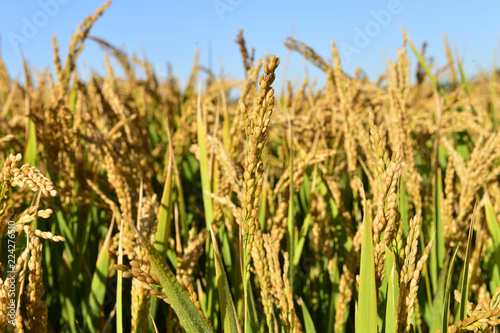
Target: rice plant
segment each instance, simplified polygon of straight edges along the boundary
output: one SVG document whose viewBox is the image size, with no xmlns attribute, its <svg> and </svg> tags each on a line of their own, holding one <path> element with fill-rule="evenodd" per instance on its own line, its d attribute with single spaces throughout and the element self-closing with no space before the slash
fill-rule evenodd
<svg viewBox="0 0 500 333">
<path fill-rule="evenodd" d="M 324 72 L 326 85 L 315 89 L 307 79 L 297 85 L 287 80 L 281 96 L 275 92 L 276 69 L 286 62 L 274 54 L 256 60 L 240 30 L 235 45 L 241 51 L 245 79 L 232 80 L 216 75 L 200 65 L 196 54 L 188 83 L 183 89 L 173 75 L 161 81 L 149 60 L 129 55 L 122 49 L 90 33 L 93 25 L 111 3 L 107 2 L 80 24 L 65 53 L 60 50 L 57 37 L 53 39 L 54 71 L 32 71 L 24 58 L 24 80 L 11 79 L 0 54 L 0 235 L 0 330 L 26 332 L 453 332 L 471 331 L 494 332 L 500 323 L 500 145 L 498 101 L 500 90 L 496 69 L 467 80 L 460 61 L 444 39 L 447 62 L 442 68 L 429 61 L 424 49 L 417 48 L 405 30 L 395 59 L 388 60 L 388 70 L 377 80 L 368 80 L 360 69 L 352 77 L 344 73 L 337 48 L 331 42 L 331 59 L 325 59 L 305 43 L 289 37 L 284 44 Z M 85 81 L 78 68 L 79 57 L 87 42 L 101 45 L 107 73 L 93 72 Z M 411 59 L 418 60 L 415 74 L 410 71 Z M 112 58 L 122 67 L 118 70 L 111 65 Z"/>
</svg>

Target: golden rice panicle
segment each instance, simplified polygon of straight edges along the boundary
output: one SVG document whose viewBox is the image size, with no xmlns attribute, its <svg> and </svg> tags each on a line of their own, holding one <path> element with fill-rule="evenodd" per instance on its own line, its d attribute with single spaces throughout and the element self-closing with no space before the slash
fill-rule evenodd
<svg viewBox="0 0 500 333">
<path fill-rule="evenodd" d="M 293 299 L 291 294 L 290 283 L 286 272 L 289 266 L 289 260 L 287 251 L 284 254 L 284 260 L 283 275 L 280 264 L 278 249 L 273 247 L 268 234 L 263 234 L 263 241 L 266 251 L 266 255 L 268 263 L 270 280 L 272 288 L 272 292 L 275 305 L 280 309 L 279 317 L 282 325 L 295 332 L 300 331 L 300 327 L 295 326 L 296 320 L 295 321 L 296 316 Z"/>
<path fill-rule="evenodd" d="M 421 213 L 422 207 L 422 197 L 421 193 L 422 179 L 418 172 L 415 162 L 415 143 L 411 132 L 410 123 L 412 114 L 408 112 L 408 104 L 410 84 L 410 59 L 407 55 L 406 42 L 408 38 L 405 30 L 403 34 L 403 45 L 402 49 L 397 49 L 397 63 L 393 63 L 389 61 L 389 82 L 388 86 L 389 90 L 389 130 L 391 134 L 393 142 L 399 142 L 403 145 L 403 149 L 405 154 L 405 163 L 404 176 L 407 182 L 408 192 L 412 198 L 412 202 L 415 207 L 417 214 Z"/>
<path fill-rule="evenodd" d="M 372 163 L 372 167 L 375 172 L 378 179 L 381 182 L 385 170 L 388 163 L 388 153 L 384 147 L 380 132 L 378 127 L 375 123 L 375 117 L 373 112 L 370 112 L 369 115 L 370 136 L 370 140 L 372 147 L 372 152 L 373 156 Z"/>
<path fill-rule="evenodd" d="M 180 265 L 177 271 L 177 275 L 178 279 L 185 276 L 192 277 L 199 258 L 203 255 L 204 251 L 205 242 L 207 235 L 206 229 L 202 229 L 197 235 L 194 226 L 189 232 L 189 236 L 187 246 L 183 249 L 184 251 Z"/>
<path fill-rule="evenodd" d="M 162 300 L 168 304 L 170 303 L 166 295 L 162 292 L 155 289 L 150 285 L 161 286 L 160 282 L 157 277 L 150 274 L 141 269 L 140 263 L 136 261 L 131 261 L 130 264 L 133 267 L 130 269 L 126 266 L 122 264 L 115 264 L 114 267 L 116 269 L 123 272 L 123 278 L 132 278 L 141 282 L 143 289 L 147 290 L 153 295 L 157 297 Z"/>
<path fill-rule="evenodd" d="M 284 258 L 283 274 L 283 278 L 284 290 L 289 309 L 288 320 L 291 326 L 291 332 L 296 333 L 303 332 L 302 326 L 298 317 L 295 310 L 294 301 L 291 289 L 290 283 L 287 272 L 288 272 L 290 263 L 289 256 L 288 252 L 284 252 L 283 256 Z"/>
<path fill-rule="evenodd" d="M 273 314 L 273 310 L 272 306 L 270 290 L 271 288 L 271 284 L 269 278 L 269 267 L 268 262 L 266 259 L 266 252 L 264 248 L 264 243 L 262 230 L 258 229 L 255 235 L 254 243 L 252 251 L 252 259 L 256 274 L 259 282 L 260 288 L 260 292 L 261 296 L 267 323 L 271 323 Z M 272 327 L 267 328 L 271 331 Z"/>
<path fill-rule="evenodd" d="M 459 230 L 457 230 L 459 236 L 457 240 L 461 240 L 466 237 L 467 224 L 470 219 L 466 217 L 471 216 L 473 209 L 473 203 L 475 194 L 483 187 L 486 187 L 489 182 L 495 181 L 500 172 L 500 168 L 495 164 L 495 160 L 500 157 L 500 133 L 489 133 L 487 137 L 481 136 L 477 142 L 466 164 L 466 171 L 463 178 L 460 179 L 461 187 L 459 200 L 457 221 Z"/>
<path fill-rule="evenodd" d="M 110 210 L 114 213 L 116 217 L 121 215 L 118 207 L 115 202 L 108 197 L 97 185 L 89 179 L 86 179 L 87 183 L 92 190 L 101 198 L 104 203 L 108 205 Z"/>
<path fill-rule="evenodd" d="M 29 162 L 26 164 L 22 165 L 20 169 L 12 169 L 13 176 L 12 181 L 12 186 L 17 186 L 21 188 L 27 185 L 35 192 L 39 190 L 46 196 L 50 196 L 54 197 L 57 196 L 57 191 L 53 183 L 40 172 L 35 166 L 31 166 Z"/>
<path fill-rule="evenodd" d="M 9 294 L 10 285 L 12 281 L 15 281 L 15 287 L 14 291 L 17 296 L 16 304 L 26 297 L 23 296 L 24 288 L 25 278 L 30 250 L 29 244 L 19 255 L 17 258 L 16 264 L 14 268 L 9 270 L 13 271 L 7 275 L 5 280 L 0 279 L 0 329 L 3 329 L 7 325 L 12 332 L 12 325 L 7 324 L 7 315 L 9 311 L 7 307 L 10 303 L 11 299 L 8 294 Z M 17 308 L 15 322 L 15 330 L 22 332 L 24 332 L 23 327 L 23 317 L 20 310 L 21 308 L 19 305 Z"/>
<path fill-rule="evenodd" d="M 327 207 L 324 196 L 320 194 L 317 195 L 311 190 L 311 213 L 313 221 L 312 234 L 316 254 L 319 258 L 326 255 L 329 258 L 333 258 L 334 254 L 333 244 L 331 240 L 332 238 L 332 229 L 331 231 L 327 213 Z"/>
<path fill-rule="evenodd" d="M 339 107 L 342 118 L 343 128 L 342 127 L 344 138 L 343 142 L 347 163 L 347 171 L 349 176 L 350 186 L 353 192 L 355 199 L 362 186 L 362 182 L 357 173 L 357 160 L 358 156 L 356 139 L 354 133 L 355 129 L 354 120 L 353 103 L 354 105 L 352 86 L 342 71 L 338 50 L 334 42 L 331 40 L 332 55 L 334 60 L 333 77 L 335 84 L 337 96 L 339 100 Z"/>
<path fill-rule="evenodd" d="M 385 247 L 392 243 L 397 231 L 396 220 L 399 214 L 397 207 L 397 188 L 401 173 L 402 155 L 401 145 L 397 145 L 396 150 L 391 161 L 388 165 L 383 175 L 381 187 L 382 191 L 378 199 L 376 216 L 373 221 L 373 237 L 375 262 L 377 281 L 379 286 L 385 276 Z"/>
<path fill-rule="evenodd" d="M 279 203 L 277 208 L 275 212 L 272 216 L 268 221 L 267 225 L 269 226 L 270 230 L 269 229 L 272 244 L 277 248 L 280 248 L 281 241 L 286 233 L 287 228 L 288 218 L 287 214 L 288 210 L 289 200 L 284 200 Z"/>
<path fill-rule="evenodd" d="M 248 73 L 253 66 L 254 54 L 254 48 L 251 49 L 251 54 L 249 54 L 246 45 L 245 40 L 243 36 L 243 31 L 244 30 L 240 29 L 235 42 L 240 46 L 240 52 L 242 56 L 243 61 L 243 65 L 245 69 L 245 74 L 248 75 Z"/>
<path fill-rule="evenodd" d="M 403 330 L 409 332 L 411 322 L 416 304 L 415 304 L 418 288 L 418 284 L 422 270 L 427 260 L 434 241 L 432 239 L 425 248 L 422 256 L 416 263 L 416 259 L 418 250 L 418 242 L 421 229 L 421 215 L 417 215 L 410 220 L 410 228 L 405 249 L 405 256 L 402 268 L 400 274 L 400 286 L 397 307 L 397 313 L 396 317 L 398 321 L 398 326 L 402 332 Z"/>
<path fill-rule="evenodd" d="M 53 183 L 47 178 L 34 166 L 29 163 L 22 165 L 21 168 L 17 168 L 17 163 L 22 159 L 22 155 L 20 154 L 15 155 L 11 154 L 7 158 L 0 174 L 0 184 L 7 186 L 4 193 L 8 196 L 8 186 L 23 188 L 26 184 L 35 192 L 39 190 L 46 196 L 57 196 L 57 191 Z M 4 200 L 5 196 L 0 199 Z"/>
<path fill-rule="evenodd" d="M 230 147 L 228 152 L 234 159 L 241 160 L 240 156 L 243 149 L 243 144 L 245 140 L 247 131 L 241 131 L 242 126 L 246 127 L 246 123 L 248 116 L 246 108 L 243 111 L 241 108 L 242 104 L 249 105 L 253 100 L 257 94 L 256 82 L 258 82 L 259 73 L 264 63 L 263 59 L 259 59 L 256 65 L 250 69 L 240 96 L 237 105 L 241 116 L 233 118 L 230 130 Z"/>
<path fill-rule="evenodd" d="M 458 243 L 466 241 L 468 227 L 467 226 L 473 213 L 473 201 L 480 190 L 488 188 L 488 184 L 495 182 L 500 173 L 500 169 L 496 164 L 500 155 L 500 135 L 497 131 L 479 137 L 472 152 L 466 162 L 460 155 L 452 143 L 446 137 L 441 139 L 444 146 L 449 152 L 449 161 L 452 165 L 447 170 L 445 178 L 445 190 L 446 198 L 444 204 L 444 211 L 446 214 L 443 221 L 445 236 L 449 237 L 448 242 L 453 246 Z M 458 181 L 454 182 L 455 179 L 454 174 L 456 174 Z M 461 190 L 456 192 L 457 187 Z"/>
<path fill-rule="evenodd" d="M 482 309 L 482 305 L 479 305 L 474 309 L 473 314 L 463 320 L 458 320 L 454 325 L 450 325 L 448 329 L 449 332 L 466 332 L 470 331 L 479 332 L 494 332 L 496 326 L 500 325 L 500 308 L 498 307 L 494 309 L 487 309 L 489 310 Z"/>
<path fill-rule="evenodd" d="M 27 285 L 25 294 L 26 314 L 28 332 L 47 332 L 48 309 L 45 301 L 42 299 L 44 294 L 42 259 L 42 245 L 39 237 L 32 236 L 29 243 L 30 255 L 30 259 L 28 263 L 29 273 L 28 285 Z"/>
<path fill-rule="evenodd" d="M 51 232 L 47 232 L 36 229 L 37 230 L 32 231 L 30 227 L 26 225 L 24 227 L 26 234 L 32 234 L 40 238 L 50 240 L 56 242 L 60 242 L 65 241 L 65 237 L 57 235 L 53 235 Z M 37 217 L 41 217 L 43 216 L 39 216 L 40 212 L 39 210 Z M 42 217 L 44 218 L 46 218 L 46 217 Z"/>
<path fill-rule="evenodd" d="M 446 68 L 449 72 L 449 76 L 450 80 L 454 87 L 457 86 L 458 81 L 456 69 L 455 71 L 455 65 L 453 57 L 448 39 L 446 34 L 443 34 L 443 42 L 445 49 L 446 56 L 447 62 Z"/>
<path fill-rule="evenodd" d="M 53 87 L 57 90 L 53 91 L 58 95 L 52 99 L 54 102 L 63 96 L 62 86 L 61 82 L 62 83 L 64 79 L 64 74 L 60 57 L 59 44 L 57 41 L 56 35 L 52 35 L 52 39 L 53 59 L 55 72 L 57 80 L 59 84 L 57 87 Z M 52 77 L 50 74 L 49 76 L 52 81 Z"/>
<path fill-rule="evenodd" d="M 17 169 L 17 162 L 18 162 L 22 159 L 22 155 L 20 154 L 15 155 L 11 154 L 6 158 L 6 159 L 0 173 L 0 183 L 8 185 L 10 188 L 14 175 L 12 170 Z"/>
<path fill-rule="evenodd" d="M 407 315 L 405 332 L 410 332 L 411 322 L 412 324 L 413 315 L 418 304 L 415 303 L 417 296 L 418 288 L 418 283 L 423 269 L 425 264 L 428 259 L 430 251 L 433 245 L 433 240 L 431 240 L 426 247 L 422 256 L 417 263 L 415 270 L 413 273 L 409 287 L 409 290 L 406 301 L 407 307 Z"/>
<path fill-rule="evenodd" d="M 241 189 L 240 180 L 239 182 L 238 176 L 237 163 L 233 160 L 228 152 L 224 148 L 223 144 L 220 140 L 215 137 L 211 136 L 207 136 L 207 140 L 211 145 L 214 150 L 215 156 L 219 162 L 222 173 L 220 174 L 219 181 L 219 196 L 224 196 L 229 193 L 229 190 L 233 190 L 234 192 L 239 193 Z"/>
<path fill-rule="evenodd" d="M 126 221 L 133 222 L 132 204 L 132 200 L 130 187 L 125 176 L 124 176 L 114 158 L 112 153 L 110 149 L 106 147 L 103 147 L 104 151 L 104 160 L 103 167 L 106 171 L 108 181 L 113 187 L 117 195 L 121 211 Z M 130 228 L 127 222 L 124 225 L 125 231 L 128 231 Z"/>
<path fill-rule="evenodd" d="M 329 67 L 323 58 L 315 52 L 312 48 L 308 47 L 305 43 L 298 41 L 291 37 L 287 37 L 285 42 L 285 46 L 290 50 L 296 51 L 301 54 L 309 61 L 317 67 L 326 72 L 328 71 Z"/>
<path fill-rule="evenodd" d="M 11 207 L 7 207 L 7 203 L 6 202 L 4 203 L 0 201 L 0 235 L 3 235 L 8 225 L 8 223 L 11 219 L 14 213 L 14 207 L 10 206 Z"/>
<path fill-rule="evenodd" d="M 67 89 L 69 86 L 69 82 L 76 65 L 76 60 L 83 50 L 85 41 L 92 27 L 97 20 L 111 4 L 111 0 L 108 0 L 97 9 L 92 16 L 87 16 L 82 23 L 78 26 L 77 31 L 72 37 L 69 44 L 68 49 L 67 56 L 65 61 L 65 65 L 63 73 L 63 81 L 59 82 L 60 88 L 63 93 L 67 93 Z"/>
<path fill-rule="evenodd" d="M 298 157 L 294 159 L 293 172 L 294 193 L 298 193 L 304 179 L 304 174 L 307 167 L 324 162 L 328 158 L 335 155 L 335 151 L 331 150 L 322 150 L 320 151 L 314 151 Z M 289 189 L 291 169 L 287 168 L 278 181 L 274 187 L 273 196 L 275 197 L 281 192 L 285 191 Z"/>
<path fill-rule="evenodd" d="M 22 155 L 20 154 L 14 155 L 10 154 L 6 159 L 2 168 L 0 172 L 0 213 L 0 235 L 2 235 L 6 228 L 9 220 L 13 213 L 13 207 L 8 208 L 8 201 L 10 194 L 10 187 L 12 186 L 13 176 L 13 170 L 17 168 L 16 163 L 22 159 Z"/>
<path fill-rule="evenodd" d="M 259 210 L 259 203 L 263 182 L 263 163 L 261 159 L 261 155 L 267 138 L 270 121 L 274 105 L 274 90 L 271 86 L 275 79 L 275 71 L 279 64 L 280 59 L 273 55 L 268 62 L 264 66 L 264 74 L 260 76 L 259 82 L 260 88 L 257 96 L 255 100 L 252 114 L 248 116 L 245 105 L 240 104 L 240 112 L 242 115 L 245 123 L 247 139 L 247 149 L 248 153 L 245 162 L 244 180 L 243 185 L 244 198 L 242 207 L 243 209 L 243 220 L 241 223 L 243 242 L 244 264 L 244 272 L 249 272 L 252 244 L 255 231 L 257 227 L 256 222 Z M 249 274 L 245 275 L 244 280 L 249 281 Z"/>
<path fill-rule="evenodd" d="M 3 60 L 1 48 L 2 44 L 0 40 L 0 95 L 5 96 L 6 96 L 8 92 L 10 89 L 10 76 L 7 70 L 7 68 L 4 61 Z"/>
<path fill-rule="evenodd" d="M 150 306 L 150 302 L 151 296 L 149 290 L 143 287 L 146 285 L 137 279 L 132 280 L 131 300 L 132 326 L 136 332 L 141 332 L 147 330 Z M 154 214 L 154 209 L 156 201 L 156 194 L 151 198 L 146 196 L 142 197 L 142 201 L 139 205 L 139 211 L 138 222 L 141 234 L 147 239 L 151 239 L 155 233 L 156 227 L 156 220 Z M 140 246 L 138 242 L 135 247 L 135 251 L 134 265 L 143 271 L 142 276 L 146 278 L 146 282 L 157 284 L 158 281 L 149 274 L 151 266 L 145 248 Z"/>
<path fill-rule="evenodd" d="M 11 154 L 6 160 L 0 174 L 0 186 L 2 190 L 2 196 L 0 199 L 0 234 L 3 234 L 9 220 L 13 214 L 13 207 L 7 207 L 7 203 L 10 193 L 10 187 L 23 187 L 27 185 L 34 191 L 39 191 L 46 196 L 56 196 L 58 193 L 53 183 L 47 178 L 35 167 L 27 163 L 18 168 L 17 164 L 22 158 L 22 154 L 13 155 Z M 16 232 L 20 232 L 26 224 L 31 222 L 38 218 L 48 218 L 52 213 L 52 209 L 43 209 L 39 210 L 37 204 L 27 209 L 18 217 L 15 228 Z M 60 236 L 55 236 L 49 232 L 44 233 L 38 230 L 37 236 L 41 236 L 57 242 L 65 240 Z"/>
</svg>

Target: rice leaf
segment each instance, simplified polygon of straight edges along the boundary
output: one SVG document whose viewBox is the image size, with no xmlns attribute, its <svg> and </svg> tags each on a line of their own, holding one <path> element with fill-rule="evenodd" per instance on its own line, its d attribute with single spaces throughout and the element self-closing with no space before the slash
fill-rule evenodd
<svg viewBox="0 0 500 333">
<path fill-rule="evenodd" d="M 437 91 L 438 91 L 441 96 L 445 97 L 445 95 L 444 91 L 441 86 L 438 82 L 436 77 L 432 72 L 430 68 L 427 64 L 424 58 L 415 46 L 411 40 L 409 36 L 408 36 L 407 40 L 412 50 L 416 57 L 417 57 L 418 61 L 433 84 L 436 90 Z"/>
<path fill-rule="evenodd" d="M 401 219 L 403 230 L 403 234 L 406 238 L 409 232 L 409 200 L 406 186 L 406 182 L 402 176 L 400 179 L 400 186 L 398 186 L 398 204 L 399 211 L 401 215 Z"/>
<path fill-rule="evenodd" d="M 312 216 L 310 212 L 308 212 L 305 218 L 299 234 L 299 237 L 297 245 L 295 249 L 295 252 L 293 260 L 293 264 L 296 266 L 299 264 L 303 249 L 306 238 L 308 234 L 309 230 L 312 225 Z"/>
<path fill-rule="evenodd" d="M 457 62 L 459 69 L 461 80 L 462 84 L 467 95 L 470 95 L 470 91 L 468 85 L 467 78 L 464 71 L 461 59 L 460 58 L 455 46 L 455 51 Z"/>
<path fill-rule="evenodd" d="M 206 226 L 207 230 L 211 228 L 211 223 L 213 220 L 213 200 L 205 193 L 211 193 L 210 167 L 208 160 L 207 139 L 205 131 L 205 121 L 202 117 L 201 104 L 201 82 L 200 80 L 198 91 L 197 118 L 197 134 L 199 150 L 199 159 L 203 200 L 203 204 Z M 217 328 L 218 320 L 216 316 L 214 316 L 216 303 L 214 302 L 216 285 L 215 262 L 211 241 L 207 238 L 205 250 L 207 254 L 207 261 L 205 269 L 205 275 L 207 280 L 206 297 L 206 317 L 212 320 L 215 328 Z"/>
<path fill-rule="evenodd" d="M 37 143 L 36 128 L 35 123 L 30 118 L 28 121 L 27 127 L 25 144 L 24 159 L 24 163 L 30 163 L 33 165 L 37 164 L 36 163 L 37 149 Z"/>
<path fill-rule="evenodd" d="M 459 319 L 464 320 L 467 316 L 468 295 L 469 291 L 469 262 L 472 243 L 473 228 L 476 211 L 476 207 L 475 205 L 469 230 L 468 241 L 465 255 L 461 277 L 461 287 L 460 285 L 461 298 L 459 312 Z"/>
<path fill-rule="evenodd" d="M 231 294 L 231 292 L 224 267 L 217 243 L 217 241 L 212 228 L 210 228 L 210 233 L 213 244 L 214 253 L 216 265 L 215 269 L 217 277 L 217 285 L 221 315 L 221 319 L 223 324 L 223 328 L 224 332 L 241 333 L 241 328 L 238 320 L 236 311 Z"/>
<path fill-rule="evenodd" d="M 181 323 L 187 332 L 213 332 L 205 318 L 200 314 L 190 298 L 188 293 L 179 283 L 162 255 L 137 229 L 133 223 L 129 223 L 147 252 L 153 269 L 157 274 L 165 294 L 169 300 L 173 309 L 178 317 Z"/>
<path fill-rule="evenodd" d="M 372 223 L 369 214 L 365 214 L 364 219 L 363 232 L 361 248 L 361 258 L 359 280 L 359 285 L 358 306 L 355 317 L 356 324 L 355 329 L 356 332 L 372 332 L 377 333 L 377 300 L 375 276 L 374 252 L 372 240 Z M 366 213 L 366 205 L 364 210 Z"/>
<path fill-rule="evenodd" d="M 92 332 L 96 332 L 99 331 L 99 321 L 106 294 L 107 282 L 107 276 L 108 278 L 111 259 L 111 255 L 109 247 L 114 225 L 114 218 L 108 229 L 107 234 L 96 261 L 96 268 L 93 275 L 91 284 L 90 293 L 88 299 L 88 304 L 85 304 L 86 313 L 84 313 L 86 328 Z"/>
<path fill-rule="evenodd" d="M 256 307 L 252 289 L 252 284 L 247 282 L 247 293 L 248 291 L 247 299 L 247 303 L 248 307 L 246 311 L 245 326 L 245 331 L 250 332 L 257 332 L 262 331 L 263 325 L 264 327 L 264 322 L 259 321 L 258 314 Z"/>
<path fill-rule="evenodd" d="M 212 199 L 206 194 L 211 192 L 209 173 L 208 152 L 206 143 L 207 141 L 205 130 L 204 121 L 202 118 L 201 107 L 201 80 L 198 93 L 197 123 L 197 134 L 199 150 L 200 166 L 200 170 L 202 186 L 204 209 L 205 218 L 208 229 L 213 219 L 213 206 Z"/>
<path fill-rule="evenodd" d="M 157 250 L 161 253 L 165 254 L 167 250 L 167 242 L 170 236 L 171 228 L 172 196 L 172 181 L 173 177 L 172 172 L 173 167 L 172 166 L 175 161 L 173 161 L 173 155 L 171 152 L 172 147 L 168 147 L 167 152 L 168 158 L 164 158 L 167 162 L 166 167 L 167 169 L 166 178 L 158 214 L 158 224 L 156 233 L 155 238 L 155 246 Z"/>
<path fill-rule="evenodd" d="M 306 333 L 315 333 L 317 332 L 314 325 L 314 322 L 309 312 L 305 303 L 301 300 L 300 299 L 300 303 L 302 308 L 304 319 L 304 324 Z"/>
<path fill-rule="evenodd" d="M 116 308 L 116 329 L 118 333 L 122 333 L 123 331 L 123 273 L 120 269 L 117 272 L 117 285 Z M 124 218 L 122 214 L 121 220 L 120 237 L 119 246 L 119 250 L 117 264 L 123 264 L 123 240 Z M 131 225 L 135 228 L 135 226 Z"/>
<path fill-rule="evenodd" d="M 337 266 L 337 260 L 338 259 L 334 258 L 332 267 L 330 271 L 329 270 L 330 280 L 332 284 L 330 296 L 328 312 L 327 311 L 328 325 L 328 332 L 333 332 L 334 330 L 335 318 L 337 301 L 339 293 L 339 284 L 340 276 L 339 269 Z"/>
<path fill-rule="evenodd" d="M 433 214 L 433 227 L 431 232 L 435 234 L 435 242 L 431 250 L 429 261 L 430 271 L 430 275 L 433 287 L 437 289 L 438 277 L 444 264 L 445 254 L 445 250 L 444 235 L 442 223 L 441 210 L 442 180 L 440 168 L 436 169 L 435 177 L 432 200 Z"/>
<path fill-rule="evenodd" d="M 399 293 L 398 276 L 396 269 L 395 263 L 395 259 L 394 255 L 391 251 L 386 248 L 386 260 L 391 268 L 387 285 L 387 298 L 385 314 L 385 323 L 384 327 L 386 333 L 396 332 L 396 319 L 395 315 L 397 312 L 397 301 Z"/>
<path fill-rule="evenodd" d="M 431 308 L 430 328 L 430 332 L 434 332 L 442 327 L 443 319 L 443 314 L 442 310 L 444 306 L 445 294 L 447 271 L 446 269 L 442 269 L 440 273 L 438 280 L 438 282 L 432 304 L 430 310 Z"/>
<path fill-rule="evenodd" d="M 442 314 L 441 332 L 447 332 L 449 324 L 449 310 L 450 300 L 452 289 L 453 271 L 454 265 L 458 251 L 459 247 L 458 245 L 455 250 L 451 260 L 447 271 L 446 286 L 443 304 L 441 312 Z"/>
<path fill-rule="evenodd" d="M 497 217 L 490 200 L 487 196 L 485 207 L 485 211 L 486 219 L 490 235 L 491 235 L 493 243 L 493 256 L 494 260 L 493 271 L 493 277 L 499 278 L 500 278 L 500 224 Z M 500 281 L 496 281 L 495 287 L 496 286 L 500 285 Z M 494 288 L 491 289 L 494 290 Z"/>
</svg>

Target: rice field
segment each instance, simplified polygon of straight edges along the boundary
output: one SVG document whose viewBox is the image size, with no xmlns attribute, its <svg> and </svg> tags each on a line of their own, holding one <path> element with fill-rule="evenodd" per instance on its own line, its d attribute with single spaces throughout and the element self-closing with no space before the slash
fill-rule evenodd
<svg viewBox="0 0 500 333">
<path fill-rule="evenodd" d="M 234 32 L 246 77 L 234 81 L 209 72 L 194 55 L 191 77 L 183 88 L 171 73 L 166 80 L 160 79 L 148 59 L 132 56 L 110 42 L 91 35 L 91 27 L 111 3 L 107 2 L 81 23 L 64 52 L 53 37 L 53 70 L 33 71 L 25 59 L 23 80 L 12 79 L 0 55 L 0 266 L 0 332 L 240 332 L 498 332 L 500 317 L 500 87 L 497 69 L 471 77 L 467 76 L 458 57 L 444 38 L 447 63 L 440 67 L 430 61 L 424 46 L 413 45 L 410 32 L 403 31 L 396 59 L 388 59 L 388 70 L 376 80 L 369 80 L 360 69 L 352 76 L 345 74 L 335 43 L 327 60 L 303 42 L 288 37 L 284 45 L 322 71 L 327 84 L 314 88 L 308 79 L 296 84 L 286 80 L 281 92 L 276 91 L 277 68 L 287 66 L 286 55 L 271 55 L 256 60 L 242 32 Z M 82 76 L 77 67 L 79 57 L 87 42 L 101 45 L 107 72 Z"/>
</svg>

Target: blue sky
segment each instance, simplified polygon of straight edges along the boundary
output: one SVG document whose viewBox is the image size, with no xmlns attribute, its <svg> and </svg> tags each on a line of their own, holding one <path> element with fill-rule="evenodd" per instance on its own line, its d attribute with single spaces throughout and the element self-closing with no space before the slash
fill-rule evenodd
<svg viewBox="0 0 500 333">
<path fill-rule="evenodd" d="M 244 73 L 238 47 L 234 42 L 239 29 L 243 28 L 247 45 L 255 47 L 257 57 L 262 57 L 267 53 L 275 54 L 284 60 L 288 54 L 283 42 L 293 29 L 295 38 L 306 43 L 325 58 L 331 58 L 330 39 L 340 47 L 341 61 L 345 71 L 351 74 L 360 66 L 371 79 L 376 79 L 387 67 L 387 58 L 395 59 L 395 49 L 401 45 L 401 24 L 408 29 L 410 37 L 419 47 L 424 40 L 428 42 L 428 55 L 432 55 L 439 66 L 445 62 L 442 34 L 446 33 L 451 43 L 455 43 L 469 76 L 480 70 L 491 70 L 500 34 L 500 1 L 418 1 L 412 0 L 364 1 L 271 1 L 253 0 L 151 1 L 123 1 L 115 0 L 91 30 L 91 34 L 104 39 L 115 45 L 125 45 L 128 52 L 147 56 L 154 64 L 160 76 L 165 76 L 167 63 L 172 64 L 174 74 L 184 84 L 190 72 L 196 48 L 200 50 L 200 63 L 218 74 L 221 70 L 231 78 L 244 78 Z M 61 54 L 65 55 L 70 37 L 85 16 L 92 13 L 104 1 L 50 0 L 34 1 L 4 1 L 0 13 L 0 32 L 2 55 L 12 77 L 22 74 L 21 58 L 17 45 L 18 40 L 30 65 L 39 69 L 52 66 L 51 36 L 56 34 L 61 47 Z M 78 62 L 79 71 L 95 70 L 104 72 L 103 51 L 90 40 Z M 299 54 L 293 52 L 287 78 L 293 81 L 304 77 L 304 62 Z M 324 75 L 309 64 L 308 71 L 311 79 L 318 78 L 319 84 L 324 84 Z M 281 83 L 283 65 L 279 67 L 277 83 Z"/>
</svg>

